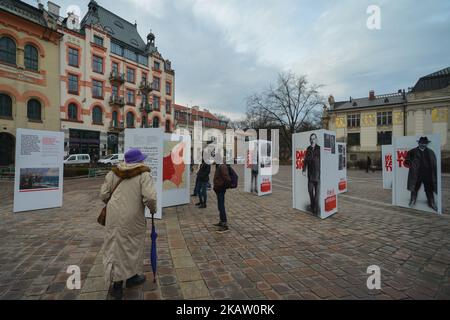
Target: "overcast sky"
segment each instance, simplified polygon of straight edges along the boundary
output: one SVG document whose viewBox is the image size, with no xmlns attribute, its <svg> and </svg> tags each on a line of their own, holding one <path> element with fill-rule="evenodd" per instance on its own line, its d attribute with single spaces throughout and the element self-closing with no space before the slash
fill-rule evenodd
<svg viewBox="0 0 450 320">
<path fill-rule="evenodd" d="M 421 1 L 407 0 L 251 0 L 120 0 L 111 1 L 98 0 L 99 4 L 131 22 L 137 21 L 141 37 L 145 38 L 150 29 L 155 33 L 157 47 L 164 57 L 171 60 L 176 73 L 176 103 L 187 105 L 198 105 L 227 115 L 234 119 L 244 115 L 246 108 L 246 97 L 267 87 L 276 80 L 278 72 L 290 70 L 300 75 L 306 75 L 312 83 L 323 84 L 322 95 L 327 96 L 332 93 L 337 101 L 366 96 L 372 88 L 377 94 L 390 93 L 413 86 L 419 77 L 450 66 L 450 0 Z M 367 9 L 369 5 L 378 5 L 381 10 L 381 30 L 369 30 L 365 24 L 369 16 Z M 86 13 L 89 0 L 52 0 L 62 6 L 62 13 L 71 5 L 80 6 L 82 16 Z M 37 0 L 26 0 L 36 5 Z"/>
</svg>

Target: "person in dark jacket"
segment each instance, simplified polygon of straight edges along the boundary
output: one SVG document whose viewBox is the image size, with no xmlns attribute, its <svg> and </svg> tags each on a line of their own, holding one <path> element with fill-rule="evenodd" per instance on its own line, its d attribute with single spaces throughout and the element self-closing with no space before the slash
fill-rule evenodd
<svg viewBox="0 0 450 320">
<path fill-rule="evenodd" d="M 225 207 L 225 196 L 226 190 L 231 184 L 231 178 L 229 172 L 229 165 L 223 164 L 216 164 L 216 168 L 213 183 L 214 187 L 213 188 L 217 196 L 219 214 L 220 218 L 220 222 L 214 226 L 219 227 L 218 232 L 221 233 L 229 231 L 226 212 Z"/>
<path fill-rule="evenodd" d="M 372 161 L 370 157 L 370 156 L 367 157 L 366 168 L 366 173 L 369 173 L 369 169 L 370 170 L 372 165 Z M 372 171 L 373 173 L 373 170 Z"/>
<path fill-rule="evenodd" d="M 206 202 L 207 204 L 207 189 L 209 182 L 209 177 L 211 168 L 212 167 L 208 164 L 203 160 L 202 159 L 202 163 L 200 166 L 197 176 L 199 187 L 198 193 L 199 197 L 199 201 L 196 205 L 203 209 L 207 207 Z"/>
<path fill-rule="evenodd" d="M 310 137 L 310 141 L 311 145 L 307 149 L 305 156 L 303 171 L 303 174 L 306 175 L 307 170 L 308 182 L 308 191 L 310 198 L 310 208 L 312 213 L 317 214 L 320 212 L 320 185 L 321 173 L 320 146 L 316 144 L 318 139 L 316 134 L 312 134 Z"/>
<path fill-rule="evenodd" d="M 437 187 L 437 161 L 435 153 L 427 147 L 430 142 L 427 137 L 421 137 L 418 142 L 418 147 L 408 151 L 405 163 L 409 168 L 407 187 L 411 193 L 410 206 L 414 206 L 416 202 L 418 193 L 423 183 L 429 207 L 436 211 L 438 211 L 435 201 L 434 194 L 438 192 Z"/>
</svg>

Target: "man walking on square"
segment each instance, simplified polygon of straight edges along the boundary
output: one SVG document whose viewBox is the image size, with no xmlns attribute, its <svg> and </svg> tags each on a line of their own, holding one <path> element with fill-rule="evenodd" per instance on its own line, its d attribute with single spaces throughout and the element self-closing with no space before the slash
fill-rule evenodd
<svg viewBox="0 0 450 320">
<path fill-rule="evenodd" d="M 227 217 L 225 207 L 225 196 L 226 190 L 231 184 L 231 178 L 229 172 L 229 165 L 216 163 L 216 169 L 213 182 L 214 186 L 213 188 L 216 193 L 218 202 L 218 207 L 220 219 L 220 222 L 214 226 L 219 227 L 218 232 L 221 233 L 227 232 L 229 230 L 227 221 Z"/>
<path fill-rule="evenodd" d="M 202 209 L 207 208 L 207 187 L 209 183 L 209 177 L 211 169 L 211 165 L 206 163 L 204 159 L 203 159 L 198 172 L 197 176 L 199 187 L 198 189 L 199 203 L 195 204 L 200 208 Z"/>
</svg>

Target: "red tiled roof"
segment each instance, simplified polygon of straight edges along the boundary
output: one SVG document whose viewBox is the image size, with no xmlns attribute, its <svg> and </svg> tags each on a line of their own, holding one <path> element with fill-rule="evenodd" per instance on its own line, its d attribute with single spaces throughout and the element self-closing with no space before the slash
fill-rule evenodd
<svg viewBox="0 0 450 320">
<path fill-rule="evenodd" d="M 226 126 L 220 125 L 219 122 L 220 120 L 214 115 L 208 111 L 204 111 L 184 106 L 178 104 L 174 104 L 174 109 L 175 111 L 184 112 L 188 113 L 190 109 L 191 111 L 192 116 L 197 117 L 201 117 L 215 121 L 219 124 L 205 124 L 206 126 L 211 128 L 226 129 Z M 188 120 L 187 117 L 179 117 L 176 121 L 181 124 L 187 124 Z M 191 120 L 191 124 L 193 124 L 193 120 Z"/>
</svg>

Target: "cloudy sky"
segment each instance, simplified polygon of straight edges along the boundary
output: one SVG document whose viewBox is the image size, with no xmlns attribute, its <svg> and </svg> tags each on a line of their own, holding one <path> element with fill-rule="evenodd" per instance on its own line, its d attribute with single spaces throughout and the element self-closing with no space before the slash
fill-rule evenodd
<svg viewBox="0 0 450 320">
<path fill-rule="evenodd" d="M 158 48 L 165 58 L 170 59 L 176 72 L 176 102 L 185 105 L 198 105 L 227 115 L 234 119 L 244 115 L 246 107 L 246 97 L 267 87 L 276 80 L 278 72 L 290 70 L 300 75 L 307 75 L 310 82 L 324 85 L 322 92 L 325 97 L 332 93 L 337 100 L 366 96 L 371 88 L 378 93 L 390 93 L 413 86 L 419 77 L 450 66 L 450 0 L 421 1 L 405 0 L 236 0 L 97 0 L 99 4 L 131 22 L 137 21 L 140 34 L 144 38 L 151 28 L 155 35 Z M 368 10 L 369 5 L 377 5 L 381 10 L 381 30 L 371 30 L 367 28 Z M 62 6 L 62 13 L 71 5 L 78 5 L 83 16 L 86 12 L 89 0 L 52 0 Z M 35 4 L 37 0 L 26 0 Z"/>
</svg>

